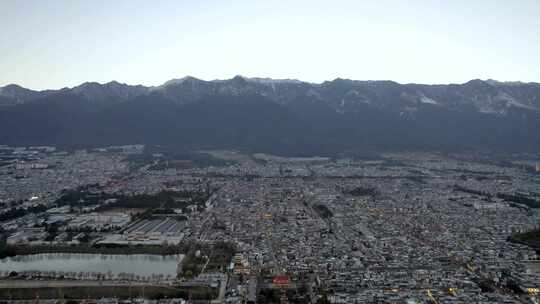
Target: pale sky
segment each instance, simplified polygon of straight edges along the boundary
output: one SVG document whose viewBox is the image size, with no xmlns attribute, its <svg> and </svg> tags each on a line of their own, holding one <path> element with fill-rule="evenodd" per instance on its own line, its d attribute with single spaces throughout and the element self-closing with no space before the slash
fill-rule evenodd
<svg viewBox="0 0 540 304">
<path fill-rule="evenodd" d="M 72 87 L 87 81 L 108 82 L 112 80 L 130 84 L 158 85 L 170 79 L 189 75 L 206 80 L 232 78 L 235 74 L 253 77 L 291 78 L 314 82 L 321 82 L 339 77 L 361 80 L 392 80 L 404 83 L 462 83 L 475 78 L 505 81 L 540 81 L 540 0 L 453 0 L 427 1 L 411 0 L 343 1 L 245 0 L 154 1 L 0 0 L 0 86 L 15 83 L 34 89 Z"/>
</svg>

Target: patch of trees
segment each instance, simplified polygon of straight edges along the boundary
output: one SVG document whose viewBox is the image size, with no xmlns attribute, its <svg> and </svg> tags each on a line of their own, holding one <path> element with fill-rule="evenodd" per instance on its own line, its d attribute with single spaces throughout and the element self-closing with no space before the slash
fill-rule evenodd
<svg viewBox="0 0 540 304">
<path fill-rule="evenodd" d="M 526 196 L 521 194 L 509 194 L 499 193 L 498 192 L 497 197 L 504 200 L 516 203 L 525 205 L 531 208 L 540 208 L 540 201 Z"/>
<path fill-rule="evenodd" d="M 259 294 L 257 296 L 257 303 L 265 304 L 270 303 L 279 303 L 280 299 L 280 296 L 277 290 L 266 288 L 260 290 Z"/>
<path fill-rule="evenodd" d="M 364 187 L 360 186 L 350 190 L 344 192 L 346 193 L 355 196 L 375 196 L 377 193 L 376 189 L 372 187 Z"/>
<path fill-rule="evenodd" d="M 489 192 L 477 190 L 472 189 L 457 185 L 454 185 L 454 191 L 458 191 L 467 193 L 475 195 L 482 196 L 490 198 L 493 196 Z"/>
<path fill-rule="evenodd" d="M 173 217 L 178 221 L 183 221 L 189 219 L 184 215 L 180 214 L 176 214 L 173 209 L 169 209 L 157 208 L 159 209 L 148 210 L 150 211 L 143 215 L 141 218 L 153 218 L 160 215 L 163 216 L 165 215 L 169 217 Z M 144 215 L 149 215 L 146 217 L 144 217 Z"/>
<path fill-rule="evenodd" d="M 153 210 L 153 214 L 162 215 L 176 214 L 175 213 L 173 209 L 165 208 L 158 208 Z"/>
<path fill-rule="evenodd" d="M 6 236 L 2 233 L 0 233 L 0 259 L 2 259 L 6 257 L 14 256 L 15 254 L 15 253 L 12 247 L 8 246 L 6 242 Z"/>
<path fill-rule="evenodd" d="M 157 207 L 163 209 L 182 209 L 185 213 L 189 212 L 187 207 L 191 205 L 201 205 L 205 203 L 210 196 L 208 192 L 204 191 L 168 191 L 164 190 L 155 194 L 143 194 L 131 196 L 117 196 L 117 201 L 107 205 L 106 208 L 155 208 Z"/>
<path fill-rule="evenodd" d="M 217 242 L 213 244 L 207 244 L 191 242 L 183 243 L 178 246 L 178 251 L 186 254 L 182 262 L 181 271 L 179 274 L 180 277 L 189 278 L 193 277 L 199 274 L 205 263 L 206 265 L 206 271 L 212 272 L 213 271 L 224 271 L 231 261 L 236 251 L 236 247 L 233 243 L 227 242 Z M 205 253 L 210 253 L 209 257 L 205 257 Z M 198 257 L 197 255 L 197 250 L 201 253 Z"/>
<path fill-rule="evenodd" d="M 533 248 L 537 251 L 537 254 L 540 253 L 540 229 L 535 229 L 533 230 L 521 233 L 516 233 L 508 237 L 508 241 L 523 244 L 529 246 Z"/>
<path fill-rule="evenodd" d="M 103 192 L 91 191 L 86 187 L 81 187 L 71 190 L 63 190 L 61 196 L 54 203 L 55 205 L 60 206 L 70 205 L 71 206 L 78 206 L 95 205 L 100 203 L 107 199 L 116 198 L 116 195 L 110 194 Z"/>
<path fill-rule="evenodd" d="M 495 291 L 496 290 L 495 283 L 492 279 L 480 279 L 479 283 L 478 281 L 477 283 L 480 288 L 482 292 L 489 293 L 491 293 Z"/>
<path fill-rule="evenodd" d="M 43 212 L 47 210 L 47 207 L 41 204 L 38 205 L 25 208 L 21 207 L 8 209 L 8 210 L 0 214 L 0 221 L 5 221 L 12 220 L 17 218 L 22 217 L 31 213 L 39 213 Z"/>
<path fill-rule="evenodd" d="M 211 229 L 212 228 L 214 230 L 220 230 L 225 231 L 227 228 L 224 222 L 220 221 L 221 220 L 216 220 L 212 225 Z"/>
<path fill-rule="evenodd" d="M 45 239 L 45 241 L 53 241 L 55 237 L 59 234 L 59 225 L 55 224 L 51 224 L 53 225 L 46 225 L 45 230 L 46 228 L 47 235 Z"/>
<path fill-rule="evenodd" d="M 328 218 L 333 217 L 333 213 L 329 209 L 327 206 L 319 204 L 320 205 L 314 205 L 313 207 L 316 212 L 323 218 Z"/>
<path fill-rule="evenodd" d="M 76 286 L 62 289 L 63 298 L 67 299 L 65 303 L 79 303 L 79 301 L 74 299 L 84 299 L 88 298 L 95 299 L 105 298 L 113 296 L 122 299 L 131 298 L 137 295 L 145 294 L 145 298 L 158 300 L 165 298 L 169 299 L 176 298 L 192 299 L 194 303 L 209 303 L 211 299 L 217 298 L 217 289 L 204 286 L 188 287 L 153 286 L 149 284 L 128 286 L 108 286 L 106 284 L 99 286 Z M 14 288 L 6 288 L 0 289 L 0 299 L 25 300 L 20 302 L 26 303 L 33 302 L 36 297 L 36 292 L 28 292 L 29 288 L 22 288 L 16 287 Z M 51 288 L 39 288 L 39 297 L 42 299 L 55 299 L 59 297 L 59 293 L 58 288 Z M 8 303 L 8 300 L 0 300 L 1 304 Z"/>
<path fill-rule="evenodd" d="M 525 242 L 526 241 L 540 241 L 540 229 L 537 229 L 533 230 L 522 233 L 513 234 L 511 237 L 512 239 Z"/>
<path fill-rule="evenodd" d="M 212 246 L 210 260 L 208 263 L 206 270 L 209 271 L 223 271 L 228 266 L 236 252 L 236 248 L 234 244 L 229 242 L 217 242 Z"/>
<path fill-rule="evenodd" d="M 326 290 L 322 290 L 321 295 L 321 297 L 317 300 L 316 304 L 329 304 L 331 303 L 328 297 L 328 292 Z"/>
<path fill-rule="evenodd" d="M 182 261 L 182 268 L 180 276 L 185 278 L 190 279 L 199 275 L 203 267 L 207 260 L 203 255 L 196 256 L 195 251 L 193 251 L 186 255 Z"/>
<path fill-rule="evenodd" d="M 19 255 L 28 255 L 46 253 L 86 253 L 120 255 L 143 254 L 166 255 L 171 255 L 183 252 L 182 248 L 178 246 L 166 245 L 128 245 L 108 244 L 92 245 L 88 244 L 70 245 L 63 245 L 59 244 L 49 245 L 32 245 L 19 244 L 15 245 L 7 246 L 8 252 L 11 252 L 10 256 Z"/>
<path fill-rule="evenodd" d="M 102 211 L 113 208 L 151 208 L 174 209 L 181 209 L 185 212 L 188 212 L 187 207 L 190 205 L 201 205 L 205 203 L 210 196 L 210 192 L 201 190 L 187 191 L 170 191 L 164 190 L 154 194 L 140 194 L 131 196 L 116 194 L 110 194 L 102 192 L 95 193 L 78 189 L 65 191 L 60 198 L 55 201 L 56 206 L 70 205 L 73 206 L 83 206 L 100 204 L 109 199 L 115 199 L 115 201 L 99 207 L 96 211 Z"/>
<path fill-rule="evenodd" d="M 526 196 L 527 195 L 517 193 L 511 194 L 501 193 L 497 193 L 495 196 L 500 199 L 502 199 L 508 202 L 518 204 L 524 205 L 530 208 L 540 208 L 540 200 Z M 467 193 L 484 197 L 490 199 L 494 196 L 490 193 L 485 191 L 471 189 L 463 187 L 458 185 L 454 185 L 454 191 L 459 191 Z M 515 207 L 519 207 L 516 205 L 510 204 Z"/>
</svg>

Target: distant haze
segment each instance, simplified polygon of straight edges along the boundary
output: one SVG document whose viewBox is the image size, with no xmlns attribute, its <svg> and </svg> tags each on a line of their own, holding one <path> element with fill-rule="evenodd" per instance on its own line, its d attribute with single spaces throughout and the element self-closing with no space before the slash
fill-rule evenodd
<svg viewBox="0 0 540 304">
<path fill-rule="evenodd" d="M 29 1 L 0 1 L 0 86 L 15 83 L 34 89 L 72 87 L 87 81 L 107 82 L 117 80 L 131 84 L 158 85 L 170 79 L 189 75 L 208 80 L 229 78 L 237 74 L 253 77 L 292 78 L 315 82 L 337 78 L 363 79 L 388 79 L 404 83 L 462 83 L 475 78 L 508 81 L 518 80 L 540 82 L 540 41 L 538 33 L 540 26 L 540 2 L 536 0 L 508 1 L 464 1 L 356 1 L 139 1 Z"/>
</svg>

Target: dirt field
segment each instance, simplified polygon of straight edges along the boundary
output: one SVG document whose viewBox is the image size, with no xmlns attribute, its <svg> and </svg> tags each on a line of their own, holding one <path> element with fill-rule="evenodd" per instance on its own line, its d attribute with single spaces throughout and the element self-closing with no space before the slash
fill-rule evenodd
<svg viewBox="0 0 540 304">
<path fill-rule="evenodd" d="M 0 282 L 0 299 L 8 299 L 17 300 L 34 299 L 38 296 L 41 299 L 53 299 L 58 298 L 75 299 L 111 297 L 126 298 L 137 297 L 158 298 L 169 297 L 167 298 L 177 297 L 188 298 L 191 289 L 191 295 L 193 299 L 211 299 L 217 297 L 217 290 L 203 287 L 192 287 L 188 288 L 162 285 L 158 286 L 152 285 L 134 284 L 130 286 L 126 284 L 122 284 L 111 282 L 83 281 L 29 281 L 5 280 Z"/>
</svg>

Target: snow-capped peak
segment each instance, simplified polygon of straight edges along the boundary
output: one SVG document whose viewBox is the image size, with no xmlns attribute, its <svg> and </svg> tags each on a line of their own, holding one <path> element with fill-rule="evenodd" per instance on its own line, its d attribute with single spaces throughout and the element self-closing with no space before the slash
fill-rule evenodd
<svg viewBox="0 0 540 304">
<path fill-rule="evenodd" d="M 172 79 L 166 82 L 162 85 L 159 87 L 165 87 L 170 85 L 174 85 L 181 84 L 187 81 L 200 80 L 196 78 L 191 76 L 187 76 L 180 78 L 176 79 Z"/>
<path fill-rule="evenodd" d="M 421 103 L 429 104 L 438 105 L 439 103 L 433 99 L 428 97 L 423 94 L 420 94 L 419 98 Z"/>
<path fill-rule="evenodd" d="M 265 78 L 253 77 L 249 78 L 247 77 L 243 77 L 246 81 L 257 82 L 257 83 L 268 84 L 278 84 L 282 83 L 299 84 L 303 83 L 302 81 L 295 79 L 279 79 Z"/>
</svg>

